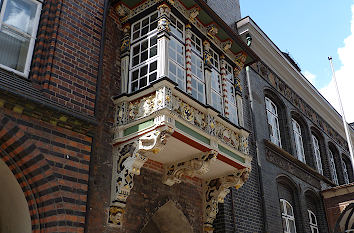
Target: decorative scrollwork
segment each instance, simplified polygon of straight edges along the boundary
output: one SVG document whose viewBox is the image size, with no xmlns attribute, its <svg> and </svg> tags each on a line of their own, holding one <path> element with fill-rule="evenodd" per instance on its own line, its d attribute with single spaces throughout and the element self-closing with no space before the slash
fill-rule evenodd
<svg viewBox="0 0 354 233">
<path fill-rule="evenodd" d="M 218 155 L 217 151 L 212 150 L 207 152 L 206 152 L 192 159 L 187 161 L 179 162 L 169 165 L 166 170 L 163 179 L 163 183 L 170 186 L 174 185 L 175 183 L 179 183 L 182 181 L 182 177 L 185 176 L 194 177 L 198 175 L 201 176 L 207 173 L 211 164 L 211 163 L 216 161 L 217 153 Z"/>
<path fill-rule="evenodd" d="M 236 57 L 234 61 L 236 66 L 235 65 L 234 72 L 234 77 L 237 77 L 243 68 L 247 58 L 247 54 L 244 52 L 242 51 L 237 54 L 236 53 Z"/>
<path fill-rule="evenodd" d="M 241 187 L 248 178 L 250 172 L 250 168 L 245 168 L 241 170 L 238 170 L 231 174 L 223 177 L 210 180 L 205 183 L 205 200 L 204 223 L 204 232 L 212 233 L 213 229 L 212 224 L 215 218 L 218 211 L 218 203 L 223 203 L 226 195 L 230 192 L 229 188 L 234 187 L 237 189 Z"/>
<path fill-rule="evenodd" d="M 112 190 L 112 210 L 110 210 L 110 214 L 109 221 L 117 225 L 121 225 L 121 215 L 123 215 L 124 211 L 118 211 L 117 208 L 124 209 L 127 199 L 134 184 L 133 179 L 135 175 L 140 175 L 140 170 L 141 168 L 147 160 L 149 156 L 157 154 L 163 149 L 167 142 L 167 139 L 173 130 L 167 127 L 162 127 L 140 137 L 133 142 L 125 145 L 118 149 L 115 149 L 115 152 L 113 156 L 114 168 L 113 172 L 112 183 L 114 190 Z"/>
</svg>

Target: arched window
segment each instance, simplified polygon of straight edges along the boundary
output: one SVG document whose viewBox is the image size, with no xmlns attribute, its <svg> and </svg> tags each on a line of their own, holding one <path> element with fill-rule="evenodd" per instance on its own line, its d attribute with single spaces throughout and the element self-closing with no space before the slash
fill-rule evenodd
<svg viewBox="0 0 354 233">
<path fill-rule="evenodd" d="M 329 159 L 330 169 L 332 180 L 337 186 L 339 184 L 337 175 L 335 163 L 333 153 L 330 148 L 329 150 Z"/>
<path fill-rule="evenodd" d="M 282 221 L 284 233 L 296 233 L 296 230 L 294 213 L 292 205 L 287 201 L 284 199 L 280 199 L 281 210 L 282 214 Z"/>
<path fill-rule="evenodd" d="M 265 97 L 266 107 L 266 111 L 267 115 L 268 123 L 270 134 L 270 138 L 272 142 L 280 147 L 281 147 L 281 141 L 279 127 L 279 123 L 277 106 L 267 97 Z"/>
<path fill-rule="evenodd" d="M 317 171 L 321 174 L 323 174 L 323 172 L 321 158 L 319 143 L 318 138 L 317 140 L 316 136 L 312 135 L 312 139 L 314 150 L 314 158 L 315 164 Z"/>
<path fill-rule="evenodd" d="M 310 225 L 311 233 L 319 233 L 317 219 L 316 215 L 310 210 L 308 210 L 309 219 Z"/>
<path fill-rule="evenodd" d="M 349 180 L 348 172 L 346 164 L 343 159 L 341 159 L 343 171 L 344 180 L 345 184 L 349 184 L 350 183 Z"/>
<path fill-rule="evenodd" d="M 292 121 L 292 122 L 294 137 L 295 138 L 296 154 L 298 159 L 303 162 L 306 163 L 304 151 L 303 141 L 302 137 L 301 128 L 297 121 L 296 122 L 293 118 Z"/>
</svg>

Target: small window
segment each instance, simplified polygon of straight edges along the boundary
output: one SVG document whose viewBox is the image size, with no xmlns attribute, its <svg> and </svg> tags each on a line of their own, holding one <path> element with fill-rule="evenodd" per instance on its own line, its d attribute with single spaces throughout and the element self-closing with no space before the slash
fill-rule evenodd
<svg viewBox="0 0 354 233">
<path fill-rule="evenodd" d="M 157 79 L 157 66 L 158 62 L 157 55 L 157 35 L 151 35 L 151 36 L 136 43 L 132 45 L 131 54 L 131 60 L 130 83 L 130 92 L 134 92 L 149 85 L 149 84 Z"/>
<path fill-rule="evenodd" d="M 192 33 L 191 37 L 191 41 L 192 49 L 194 52 L 200 56 L 202 56 L 202 42 L 200 38 L 198 37 L 193 33 Z"/>
<path fill-rule="evenodd" d="M 132 26 L 132 42 L 134 42 L 140 39 L 150 35 L 152 33 L 157 29 L 157 27 L 158 21 L 157 23 L 158 14 L 159 13 L 155 12 L 134 23 Z"/>
<path fill-rule="evenodd" d="M 315 165 L 317 170 L 320 174 L 324 174 L 323 173 L 321 158 L 320 149 L 318 139 L 313 135 L 312 134 L 312 138 L 314 150 L 314 157 Z"/>
<path fill-rule="evenodd" d="M 194 34 L 192 32 L 191 42 L 192 46 L 191 57 L 191 71 L 192 75 L 191 80 L 191 91 L 192 97 L 196 99 L 202 103 L 205 103 L 205 88 L 204 71 L 202 55 L 202 42 L 200 38 Z"/>
<path fill-rule="evenodd" d="M 269 130 L 270 134 L 270 138 L 272 142 L 280 147 L 281 147 L 281 143 L 279 125 L 278 114 L 277 107 L 270 99 L 266 97 L 265 99 L 266 105 L 267 118 L 268 122 Z"/>
<path fill-rule="evenodd" d="M 294 134 L 296 150 L 297 158 L 301 161 L 305 163 L 306 163 L 305 159 L 303 143 L 301 131 L 300 125 L 293 119 L 292 120 L 293 132 Z"/>
<path fill-rule="evenodd" d="M 341 162 L 342 161 L 343 172 L 344 180 L 345 184 L 349 184 L 349 179 L 347 167 L 345 162 L 342 158 Z"/>
<path fill-rule="evenodd" d="M 171 13 L 170 17 L 171 27 L 171 33 L 176 36 L 179 40 L 184 41 L 184 24 L 173 15 Z"/>
<path fill-rule="evenodd" d="M 332 180 L 337 186 L 339 184 L 337 175 L 335 163 L 333 154 L 331 150 L 329 148 L 329 157 L 330 169 Z"/>
<path fill-rule="evenodd" d="M 308 213 L 310 225 L 311 233 L 319 233 L 317 221 L 316 215 L 310 210 L 308 210 Z"/>
<path fill-rule="evenodd" d="M 219 56 L 214 50 L 210 49 L 211 61 L 212 65 L 211 82 L 211 106 L 212 106 L 223 115 L 223 102 L 222 93 L 221 76 L 219 68 Z"/>
<path fill-rule="evenodd" d="M 294 213 L 292 205 L 287 201 L 284 199 L 280 199 L 280 203 L 282 216 L 282 222 L 284 233 L 296 233 L 296 230 Z"/>
<path fill-rule="evenodd" d="M 0 0 L 0 67 L 14 72 L 23 76 L 28 76 L 35 41 L 36 37 L 41 8 L 41 2 L 34 0 Z"/>
<path fill-rule="evenodd" d="M 173 37 L 171 37 L 169 44 L 169 78 L 173 81 L 177 83 L 179 88 L 185 91 L 186 82 L 185 79 L 185 56 L 184 45 L 177 40 Z"/>
</svg>

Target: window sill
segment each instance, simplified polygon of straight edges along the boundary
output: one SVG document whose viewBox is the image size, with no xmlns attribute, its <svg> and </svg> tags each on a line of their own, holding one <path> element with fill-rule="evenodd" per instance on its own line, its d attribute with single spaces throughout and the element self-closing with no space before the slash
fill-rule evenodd
<svg viewBox="0 0 354 233">
<path fill-rule="evenodd" d="M 6 66 L 2 64 L 0 64 L 0 68 L 13 73 L 24 78 L 28 79 L 29 72 L 20 72 L 16 70 Z"/>
</svg>

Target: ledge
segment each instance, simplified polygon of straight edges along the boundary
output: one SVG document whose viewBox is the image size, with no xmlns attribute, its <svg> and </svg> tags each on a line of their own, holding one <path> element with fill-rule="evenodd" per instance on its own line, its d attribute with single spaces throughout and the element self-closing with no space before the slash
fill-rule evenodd
<svg viewBox="0 0 354 233">
<path fill-rule="evenodd" d="M 268 149 L 276 153 L 276 155 L 280 156 L 284 159 L 290 162 L 303 172 L 305 172 L 318 180 L 321 180 L 325 182 L 329 185 L 332 186 L 336 186 L 333 182 L 326 177 L 322 175 L 308 165 L 302 162 L 289 153 L 283 149 L 274 144 L 268 140 L 264 138 L 264 143 L 267 149 Z M 287 171 L 289 172 L 303 180 L 308 183 L 311 181 L 305 179 L 299 174 L 293 171 Z M 270 162 L 272 162 L 279 166 L 279 164 L 278 164 L 273 161 Z M 267 160 L 271 160 L 268 158 L 267 156 Z"/>
</svg>

